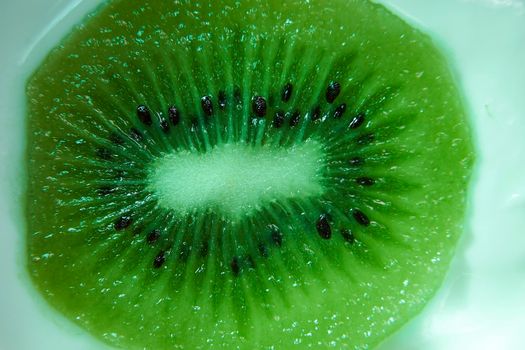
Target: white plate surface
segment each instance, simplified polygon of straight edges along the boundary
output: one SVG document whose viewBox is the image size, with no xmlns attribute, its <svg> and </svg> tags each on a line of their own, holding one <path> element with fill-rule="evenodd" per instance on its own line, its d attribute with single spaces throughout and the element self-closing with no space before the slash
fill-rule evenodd
<svg viewBox="0 0 525 350">
<path fill-rule="evenodd" d="M 469 230 L 464 237 L 446 282 L 434 299 L 421 314 L 383 344 L 380 350 L 445 350 L 484 349 L 511 350 L 525 349 L 525 0 L 385 0 L 381 1 L 433 35 L 450 56 L 470 107 L 478 146 L 478 168 L 473 189 Z M 23 122 L 24 84 L 30 70 L 61 37 L 88 12 L 97 6 L 100 0 L 4 0 L 0 17 L 0 320 L 0 350 L 55 350 L 59 349 L 100 350 L 108 348 L 92 340 L 90 336 L 50 310 L 30 287 L 23 269 L 23 223 L 21 210 L 24 126 Z"/>
</svg>

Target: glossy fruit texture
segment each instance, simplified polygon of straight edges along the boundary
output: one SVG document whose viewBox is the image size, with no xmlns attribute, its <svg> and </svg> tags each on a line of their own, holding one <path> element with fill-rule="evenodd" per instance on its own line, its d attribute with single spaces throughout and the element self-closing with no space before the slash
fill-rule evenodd
<svg viewBox="0 0 525 350">
<path fill-rule="evenodd" d="M 468 185 L 473 159 L 469 128 L 458 92 L 446 62 L 428 38 L 380 6 L 366 1 L 248 1 L 145 1 L 140 4 L 123 1 L 110 2 L 84 21 L 47 58 L 28 82 L 28 154 L 27 233 L 28 269 L 40 293 L 60 312 L 105 342 L 127 349 L 269 348 L 371 348 L 415 315 L 434 294 L 444 276 L 463 226 Z"/>
</svg>

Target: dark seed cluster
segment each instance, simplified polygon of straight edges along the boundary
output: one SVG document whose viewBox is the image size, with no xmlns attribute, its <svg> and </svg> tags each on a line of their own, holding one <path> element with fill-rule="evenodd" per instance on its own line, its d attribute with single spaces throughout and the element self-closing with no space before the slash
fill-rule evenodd
<svg viewBox="0 0 525 350">
<path fill-rule="evenodd" d="M 151 244 L 155 243 L 160 237 L 160 233 L 161 234 L 159 229 L 154 229 L 148 234 L 147 238 L 147 242 Z"/>
<path fill-rule="evenodd" d="M 263 117 L 266 115 L 267 109 L 267 104 L 265 98 L 261 96 L 255 96 L 252 101 L 252 107 L 254 114 L 258 117 Z"/>
<path fill-rule="evenodd" d="M 247 255 L 243 257 L 234 256 L 231 261 L 230 264 L 231 273 L 232 273 L 234 277 L 238 277 L 240 273 L 244 270 L 249 269 L 253 269 L 256 267 L 255 262 L 252 256 L 251 255 Z"/>
<path fill-rule="evenodd" d="M 277 110 L 273 115 L 272 124 L 273 128 L 280 128 L 286 123 L 292 128 L 300 124 L 302 113 L 298 109 L 291 112 L 285 112 L 281 110 Z M 181 118 L 180 110 L 173 105 L 168 107 L 166 119 L 163 112 L 155 113 L 158 117 L 158 124 L 164 133 L 169 133 L 171 126 L 175 126 L 179 125 Z M 268 113 L 269 106 L 268 101 L 264 96 L 258 95 L 254 95 L 251 100 L 251 109 L 254 116 L 258 118 L 264 118 Z M 136 114 L 141 123 L 147 127 L 153 126 L 153 119 L 151 110 L 145 105 L 141 104 L 136 107 Z M 331 81 L 326 89 L 326 100 L 330 105 L 337 99 L 341 91 L 341 86 L 339 82 Z M 205 95 L 201 98 L 200 103 L 202 112 L 205 117 L 210 117 L 215 113 L 213 99 L 211 95 Z M 292 82 L 288 82 L 283 86 L 280 97 L 283 103 L 289 102 L 294 91 Z M 225 90 L 219 90 L 217 97 L 217 105 L 220 111 L 225 111 L 228 101 L 228 96 Z M 347 109 L 347 103 L 341 103 L 331 112 L 334 119 L 342 119 Z M 349 129 L 355 129 L 362 125 L 364 121 L 364 113 L 358 113 L 348 124 Z M 317 105 L 309 113 L 310 120 L 314 122 L 320 120 L 323 116 L 321 106 Z M 237 106 L 242 106 L 242 91 L 237 85 L 233 90 L 232 100 Z M 129 137 L 136 142 L 142 142 L 144 138 L 143 134 L 136 128 L 131 128 L 129 132 Z M 199 125 L 199 119 L 195 116 L 189 116 L 190 125 L 195 131 Z M 361 144 L 366 144 L 372 141 L 373 135 L 363 136 L 357 142 Z M 122 145 L 125 141 L 119 136 L 115 134 L 111 136 L 113 143 Z M 99 158 L 108 160 L 108 154 L 101 154 Z"/>
<path fill-rule="evenodd" d="M 275 114 L 273 121 L 273 127 L 275 128 L 279 128 L 283 125 L 285 120 L 285 116 L 284 112 L 280 111 L 277 111 Z"/>
<path fill-rule="evenodd" d="M 316 226 L 317 231 L 321 238 L 326 239 L 330 239 L 332 235 L 332 233 L 329 221 L 328 216 L 327 214 L 322 214 L 317 221 Z"/>
<path fill-rule="evenodd" d="M 270 225 L 269 228 L 271 232 L 271 239 L 274 245 L 278 247 L 281 247 L 283 243 L 283 235 L 280 229 L 275 225 Z"/>
<path fill-rule="evenodd" d="M 213 113 L 213 104 L 210 96 L 205 96 L 201 98 L 201 106 L 203 111 L 206 116 L 211 116 Z"/>
<path fill-rule="evenodd" d="M 291 83 L 287 83 L 284 87 L 282 93 L 282 101 L 284 102 L 288 102 L 292 96 L 293 86 Z"/>
<path fill-rule="evenodd" d="M 129 227 L 132 223 L 132 217 L 128 215 L 124 216 L 122 216 L 117 219 L 114 224 L 114 227 L 116 231 L 120 231 L 125 229 Z"/>
<path fill-rule="evenodd" d="M 338 97 L 341 91 L 341 85 L 337 82 L 330 82 L 330 83 L 327 88 L 326 93 L 326 99 L 328 103 L 333 103 L 337 97 Z"/>
<path fill-rule="evenodd" d="M 164 251 L 160 251 L 156 256 L 154 259 L 153 263 L 153 267 L 156 269 L 157 269 L 163 266 L 166 260 L 166 252 Z"/>
<path fill-rule="evenodd" d="M 269 246 L 280 248 L 283 244 L 283 234 L 277 225 L 268 225 L 268 232 L 267 239 L 257 242 L 257 253 L 262 258 L 268 258 L 270 254 Z M 249 254 L 233 256 L 230 263 L 230 268 L 233 275 L 238 276 L 244 270 L 256 267 L 255 259 Z M 161 267 L 165 264 L 173 248 L 159 250 L 152 263 L 153 267 L 157 269 Z M 130 228 L 133 223 L 132 215 L 127 215 L 118 217 L 114 224 L 114 230 L 121 231 Z M 178 252 L 174 255 L 180 263 L 184 263 L 189 259 L 192 250 L 189 244 L 184 243 L 180 245 Z M 152 245 L 158 244 L 162 236 L 161 229 L 155 228 L 147 233 L 145 237 L 145 241 L 148 245 Z M 205 258 L 210 254 L 209 245 L 209 239 L 204 239 L 201 243 L 200 248 L 195 250 L 200 258 Z M 133 230 L 133 235 L 138 235 L 145 231 L 143 226 L 139 226 Z"/>
<path fill-rule="evenodd" d="M 339 105 L 334 112 L 333 118 L 338 119 L 342 118 L 346 110 L 346 104 L 344 103 L 340 105 Z"/>
<path fill-rule="evenodd" d="M 289 121 L 290 128 L 298 125 L 300 120 L 300 116 L 301 116 L 299 111 L 294 111 L 291 115 Z"/>
<path fill-rule="evenodd" d="M 239 261 L 237 257 L 233 257 L 230 264 L 231 270 L 234 276 L 238 276 L 240 272 L 240 270 Z"/>
<path fill-rule="evenodd" d="M 375 181 L 375 180 L 369 177 L 360 177 L 356 179 L 356 183 L 363 186 L 370 186 L 374 185 Z"/>
<path fill-rule="evenodd" d="M 316 121 L 321 118 L 321 108 L 318 106 L 314 108 L 311 115 L 311 119 L 312 121 Z"/>
<path fill-rule="evenodd" d="M 257 246 L 258 251 L 261 256 L 265 258 L 267 258 L 269 255 L 268 249 L 266 245 L 263 243 L 259 242 Z"/>
<path fill-rule="evenodd" d="M 173 126 L 177 126 L 179 124 L 180 120 L 180 116 L 179 111 L 176 107 L 172 106 L 171 105 L 168 109 L 168 113 L 169 119 Z"/>
<path fill-rule="evenodd" d="M 358 223 L 363 226 L 368 226 L 370 225 L 370 221 L 367 215 L 360 210 L 358 209 L 353 209 L 352 212 L 352 214 L 354 218 L 357 222 Z"/>
<path fill-rule="evenodd" d="M 137 105 L 137 115 L 139 119 L 143 124 L 147 126 L 151 126 L 153 122 L 152 120 L 151 113 L 147 107 L 143 105 L 139 105 L 138 107 Z"/>
<path fill-rule="evenodd" d="M 343 229 L 342 231 L 341 229 L 341 234 L 345 242 L 352 244 L 355 242 L 355 237 L 353 234 L 351 230 L 347 229 Z"/>
<path fill-rule="evenodd" d="M 98 195 L 103 197 L 106 196 L 107 196 L 113 193 L 117 190 L 117 188 L 109 186 L 100 186 L 97 191 Z"/>
<path fill-rule="evenodd" d="M 355 129 L 362 125 L 365 119 L 363 113 L 359 113 L 352 119 L 349 125 L 350 130 L 351 129 Z"/>
<path fill-rule="evenodd" d="M 169 237 L 163 237 L 166 228 L 156 228 L 146 231 L 142 225 L 133 229 L 134 235 L 143 234 L 145 244 L 159 249 L 153 260 L 152 265 L 155 270 L 163 266 L 171 255 L 180 263 L 187 263 L 192 253 L 204 260 L 211 252 L 209 236 L 196 243 L 184 242 L 175 248 L 171 246 L 159 247 L 169 241 Z M 281 249 L 285 243 L 285 234 L 276 224 L 268 224 L 266 233 L 261 233 L 256 243 L 254 252 L 232 253 L 229 263 L 229 270 L 234 277 L 239 276 L 242 272 L 256 267 L 256 259 L 265 259 L 271 256 L 272 249 Z M 277 130 L 286 126 L 293 128 L 301 124 L 303 120 L 301 111 L 294 109 L 286 112 L 273 107 L 268 101 L 276 101 L 273 97 L 268 98 L 254 94 L 251 98 L 251 111 L 255 118 L 264 118 L 272 114 L 271 126 Z M 215 103 L 212 95 L 203 95 L 200 100 L 201 109 L 198 113 L 204 120 L 192 115 L 185 116 L 186 122 L 182 125 L 187 125 L 193 130 L 199 129 L 201 121 L 205 122 L 216 113 L 215 107 L 220 111 L 224 111 L 230 102 L 238 106 L 243 104 L 243 95 L 239 87 L 234 87 L 230 97 L 224 89 L 218 92 Z M 136 115 L 141 124 L 147 128 L 153 127 L 154 121 L 153 116 L 157 116 L 159 128 L 166 134 L 173 128 L 181 124 L 183 117 L 176 106 L 170 105 L 165 112 L 152 112 L 145 104 L 136 106 Z M 352 245 L 356 240 L 354 233 L 348 228 L 334 230 L 335 225 L 347 225 L 348 221 L 343 224 L 326 212 L 321 211 L 312 228 L 323 241 L 334 238 L 333 232 L 340 232 L 339 239 Z M 314 106 L 305 117 L 318 125 L 318 121 L 334 120 L 344 120 L 348 107 L 345 102 L 341 102 L 323 113 L 321 105 Z M 132 227 L 134 213 L 129 213 L 116 218 L 113 224 L 115 231 L 122 231 Z M 333 80 L 326 88 L 326 102 L 332 105 L 341 94 L 341 85 Z M 360 209 L 355 208 L 349 211 L 349 215 L 358 226 L 365 227 L 370 226 L 370 218 Z M 293 84 L 289 82 L 282 87 L 280 94 L 281 108 L 292 99 L 294 92 Z M 133 141 L 142 144 L 149 135 L 149 130 L 142 131 L 132 126 L 127 137 Z M 111 150 L 105 147 L 100 147 L 95 150 L 97 158 L 104 161 L 114 161 L 116 156 Z M 356 129 L 365 123 L 365 113 L 356 113 L 348 123 L 348 129 Z M 118 187 L 104 185 L 95 189 L 100 197 L 108 196 L 118 192 Z M 114 145 L 120 147 L 126 144 L 126 136 L 111 132 L 107 138 Z M 372 186 L 377 182 L 372 178 L 367 176 L 359 176 L 354 178 L 356 185 L 365 187 Z M 365 145 L 374 141 L 374 134 L 366 133 L 356 136 L 355 143 Z M 347 165 L 356 168 L 364 165 L 365 159 L 358 155 L 347 159 Z M 118 169 L 120 173 L 117 177 L 121 180 L 125 178 L 124 172 Z"/>
<path fill-rule="evenodd" d="M 170 129 L 170 126 L 167 120 L 161 117 L 159 123 L 161 128 L 164 133 L 168 133 Z"/>
</svg>

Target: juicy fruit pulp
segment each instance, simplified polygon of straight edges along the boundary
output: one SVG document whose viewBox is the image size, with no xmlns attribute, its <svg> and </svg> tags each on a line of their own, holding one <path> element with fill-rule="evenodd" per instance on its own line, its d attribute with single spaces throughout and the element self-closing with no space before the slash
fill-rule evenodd
<svg viewBox="0 0 525 350">
<path fill-rule="evenodd" d="M 465 115 L 447 66 L 428 38 L 412 28 L 380 6 L 364 1 L 248 1 L 143 2 L 139 5 L 117 0 L 100 9 L 51 53 L 28 84 L 28 268 L 36 286 L 54 307 L 99 338 L 117 346 L 134 349 L 213 348 L 240 348 L 341 347 L 366 348 L 376 344 L 418 312 L 440 285 L 462 227 L 467 186 L 473 158 Z"/>
</svg>

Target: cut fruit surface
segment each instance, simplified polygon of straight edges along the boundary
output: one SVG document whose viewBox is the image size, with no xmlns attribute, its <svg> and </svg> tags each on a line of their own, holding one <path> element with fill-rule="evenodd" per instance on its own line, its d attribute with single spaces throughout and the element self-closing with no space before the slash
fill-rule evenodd
<svg viewBox="0 0 525 350">
<path fill-rule="evenodd" d="M 438 288 L 446 272 L 463 225 L 473 154 L 466 114 L 446 63 L 429 38 L 378 5 L 367 1 L 191 1 L 145 1 L 139 4 L 118 0 L 101 7 L 54 49 L 28 82 L 28 157 L 27 236 L 28 270 L 37 288 L 56 309 L 106 343 L 126 349 L 207 349 L 372 348 L 422 309 Z"/>
<path fill-rule="evenodd" d="M 316 142 L 306 142 L 290 148 L 265 146 L 253 147 L 242 143 L 222 145 L 203 154 L 189 151 L 181 152 L 176 151 L 158 159 L 151 167 L 148 190 L 158 195 L 160 205 L 183 215 L 199 208 L 212 208 L 216 212 L 241 219 L 249 215 L 253 215 L 255 210 L 276 201 L 294 198 L 320 197 L 323 192 L 322 180 L 323 160 L 322 146 Z"/>
</svg>

